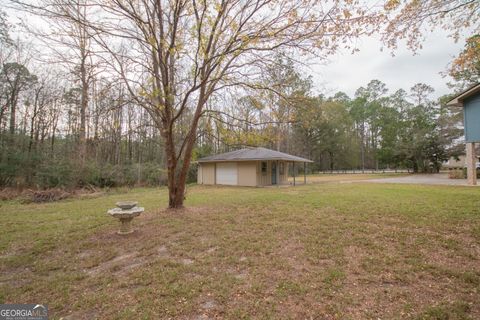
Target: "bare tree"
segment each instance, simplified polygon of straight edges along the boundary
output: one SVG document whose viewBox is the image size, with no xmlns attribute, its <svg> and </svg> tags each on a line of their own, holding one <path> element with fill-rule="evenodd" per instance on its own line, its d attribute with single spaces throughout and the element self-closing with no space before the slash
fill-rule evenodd
<svg viewBox="0 0 480 320">
<path fill-rule="evenodd" d="M 213 96 L 224 93 L 228 88 L 242 86 L 248 88 L 258 88 L 257 81 L 266 66 L 264 62 L 272 58 L 276 50 L 288 50 L 297 54 L 323 56 L 330 54 L 351 38 L 373 30 L 367 30 L 378 17 L 368 13 L 366 8 L 348 1 L 332 1 L 327 4 L 312 0 L 303 1 L 281 0 L 250 0 L 244 1 L 232 0 L 210 1 L 183 0 L 175 1 L 145 0 L 106 1 L 102 0 L 92 0 L 90 6 L 96 6 L 97 12 L 95 21 L 91 20 L 89 25 L 98 42 L 109 54 L 106 60 L 120 75 L 137 103 L 148 110 L 163 138 L 167 160 L 169 197 L 169 208 L 179 208 L 183 206 L 185 194 L 185 183 L 197 134 L 198 125 L 207 103 Z M 179 122 L 187 113 L 189 121 L 188 132 L 178 138 Z"/>
<path fill-rule="evenodd" d="M 16 125 L 16 121 L 17 107 L 21 92 L 27 88 L 37 80 L 36 76 L 31 74 L 27 67 L 18 63 L 5 63 L 0 73 L 0 83 L 4 89 L 2 91 L 5 93 L 6 107 L 1 109 L 0 116 L 0 123 L 5 109 L 9 109 L 10 113 L 10 124 L 9 129 L 10 135 L 14 136 Z"/>
<path fill-rule="evenodd" d="M 97 70 L 97 66 L 94 60 L 91 35 L 87 32 L 87 23 L 89 14 L 87 0 L 43 0 L 33 1 L 11 0 L 15 7 L 41 18 L 42 24 L 31 24 L 25 21 L 24 26 L 29 33 L 39 39 L 44 46 L 42 56 L 37 58 L 44 62 L 61 64 L 74 76 L 74 80 L 80 89 L 79 119 L 78 138 L 78 158 L 84 163 L 86 155 L 86 148 L 87 116 L 90 92 Z"/>
<path fill-rule="evenodd" d="M 205 108 L 212 99 L 229 93 L 232 88 L 251 90 L 270 90 L 262 84 L 262 75 L 279 50 L 299 56 L 304 60 L 308 57 L 324 57 L 334 52 L 341 46 L 348 46 L 349 40 L 374 31 L 380 18 L 377 11 L 369 11 L 368 6 L 361 2 L 333 0 L 328 2 L 283 0 L 225 0 L 213 1 L 179 0 L 175 1 L 161 0 L 10 0 L 23 8 L 39 15 L 49 23 L 50 34 L 49 43 L 58 44 L 60 56 L 66 57 L 65 53 L 70 54 L 82 90 L 80 122 L 80 144 L 84 146 L 85 128 L 85 113 L 88 103 L 88 92 L 94 67 L 93 61 L 92 40 L 102 49 L 95 53 L 104 60 L 120 77 L 134 101 L 148 112 L 161 136 L 164 148 L 168 173 L 169 208 L 179 208 L 183 206 L 185 196 L 186 180 L 196 139 L 200 119 L 210 111 Z"/>
</svg>

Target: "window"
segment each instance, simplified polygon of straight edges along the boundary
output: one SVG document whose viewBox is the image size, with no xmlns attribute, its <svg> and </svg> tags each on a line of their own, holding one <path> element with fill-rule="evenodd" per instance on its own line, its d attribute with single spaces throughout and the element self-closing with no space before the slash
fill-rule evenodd
<svg viewBox="0 0 480 320">
<path fill-rule="evenodd" d="M 261 162 L 261 170 L 262 174 L 266 174 L 267 172 L 267 162 Z"/>
<path fill-rule="evenodd" d="M 280 175 L 284 175 L 285 171 L 284 164 L 284 162 L 280 162 L 279 165 L 279 173 Z"/>
</svg>

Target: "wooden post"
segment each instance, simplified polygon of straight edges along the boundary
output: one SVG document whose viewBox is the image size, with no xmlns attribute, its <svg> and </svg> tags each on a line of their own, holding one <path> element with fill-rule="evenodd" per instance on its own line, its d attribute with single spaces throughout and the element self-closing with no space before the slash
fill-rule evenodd
<svg viewBox="0 0 480 320">
<path fill-rule="evenodd" d="M 475 143 L 471 142 L 467 142 L 466 145 L 466 155 L 467 177 L 467 183 L 470 185 L 477 185 L 476 164 L 477 160 L 475 152 Z"/>
<path fill-rule="evenodd" d="M 292 169 L 293 173 L 293 185 L 295 186 L 296 185 L 295 176 L 295 162 L 291 162 L 293 163 L 293 171 Z"/>
<path fill-rule="evenodd" d="M 304 184 L 306 184 L 306 162 L 304 162 Z"/>
<path fill-rule="evenodd" d="M 276 164 L 276 182 L 278 188 L 280 184 L 279 166 L 279 162 L 277 159 Z"/>
</svg>

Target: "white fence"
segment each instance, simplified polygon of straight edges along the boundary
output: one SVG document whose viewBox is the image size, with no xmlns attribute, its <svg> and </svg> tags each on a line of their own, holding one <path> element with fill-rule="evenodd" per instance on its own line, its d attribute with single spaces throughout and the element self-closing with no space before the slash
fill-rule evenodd
<svg viewBox="0 0 480 320">
<path fill-rule="evenodd" d="M 372 169 L 352 169 L 348 170 L 328 170 L 313 172 L 313 174 L 345 174 L 372 174 L 391 173 L 409 173 L 413 172 L 412 170 L 408 169 L 378 169 L 380 170 Z"/>
</svg>

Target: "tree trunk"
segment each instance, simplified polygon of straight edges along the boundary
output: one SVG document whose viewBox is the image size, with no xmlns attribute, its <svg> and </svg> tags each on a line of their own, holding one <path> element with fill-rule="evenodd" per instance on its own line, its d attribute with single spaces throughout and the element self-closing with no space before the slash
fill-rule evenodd
<svg viewBox="0 0 480 320">
<path fill-rule="evenodd" d="M 329 151 L 328 154 L 329 152 L 330 168 L 330 169 L 332 173 L 334 169 L 334 160 L 333 153 Z"/>
<path fill-rule="evenodd" d="M 362 169 L 362 173 L 364 173 L 365 167 L 365 148 L 364 144 L 365 136 L 365 126 L 364 122 L 362 122 L 361 129 L 361 155 Z"/>
<path fill-rule="evenodd" d="M 88 85 L 85 62 L 85 59 L 83 59 L 80 68 L 80 74 L 82 87 L 81 90 L 80 115 L 79 141 L 78 149 L 80 162 L 83 166 L 85 160 L 86 154 L 86 112 L 88 104 Z"/>
<path fill-rule="evenodd" d="M 12 92 L 10 102 L 10 121 L 9 132 L 11 136 L 13 136 L 15 132 L 16 116 L 16 110 L 17 102 L 16 91 Z"/>
<path fill-rule="evenodd" d="M 177 162 L 173 137 L 173 132 L 170 130 L 166 130 L 165 143 L 165 150 L 167 157 L 167 169 L 168 181 L 169 199 L 169 203 L 168 207 L 172 209 L 181 208 L 183 207 L 184 196 L 179 187 L 181 182 L 177 179 L 177 175 L 176 171 L 177 167 Z"/>
<path fill-rule="evenodd" d="M 178 209 L 183 208 L 184 204 L 186 187 L 186 180 L 194 147 L 196 142 L 198 123 L 201 116 L 202 109 L 206 102 L 204 91 L 200 91 L 200 97 L 192 122 L 191 126 L 186 137 L 185 137 L 182 156 L 182 150 L 180 150 L 179 159 L 183 159 L 180 169 L 177 173 L 178 163 L 175 150 L 173 124 L 165 127 L 169 130 L 164 130 L 165 138 L 165 147 L 167 158 L 168 179 L 169 197 L 169 208 L 174 209 Z"/>
</svg>

